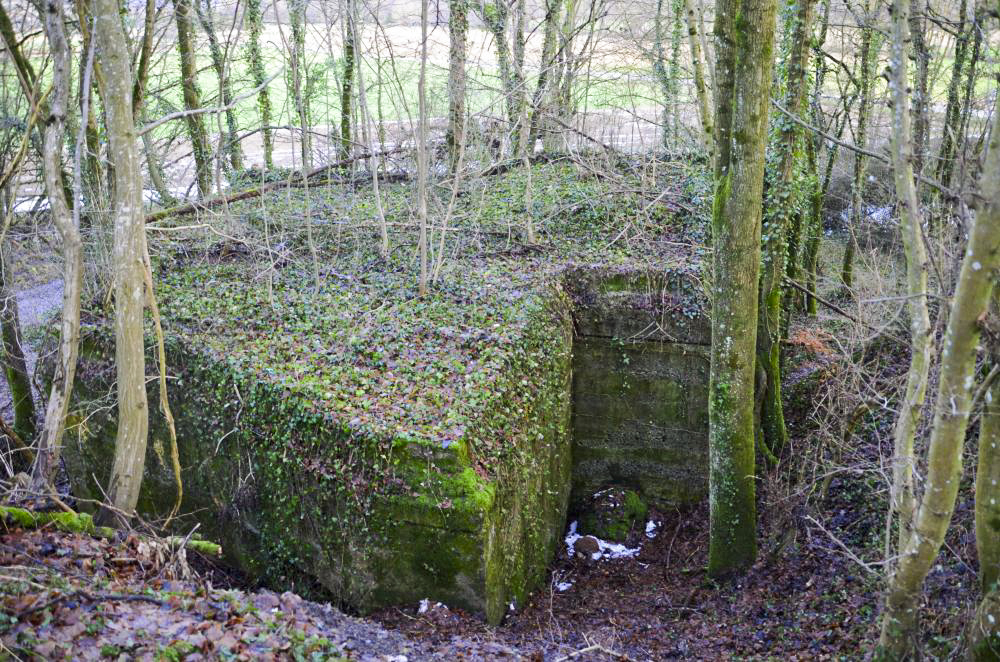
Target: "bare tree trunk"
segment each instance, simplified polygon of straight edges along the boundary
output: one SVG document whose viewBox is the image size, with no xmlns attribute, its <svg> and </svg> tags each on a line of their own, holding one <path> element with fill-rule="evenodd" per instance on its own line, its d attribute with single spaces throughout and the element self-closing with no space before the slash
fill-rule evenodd
<svg viewBox="0 0 1000 662">
<path fill-rule="evenodd" d="M 264 84 L 267 78 L 261 50 L 260 40 L 263 29 L 260 0 L 246 0 L 247 42 L 247 54 L 248 66 L 254 86 L 260 89 L 258 93 L 258 111 L 262 134 L 264 170 L 273 170 L 273 136 L 271 128 L 271 102 L 267 88 Z"/>
<path fill-rule="evenodd" d="M 448 87 L 449 101 L 448 124 L 446 140 L 451 168 L 454 173 L 457 166 L 459 152 L 464 142 L 467 51 L 468 19 L 468 0 L 449 0 L 449 74 Z"/>
<path fill-rule="evenodd" d="M 988 306 L 1000 260 L 1000 124 L 994 116 L 990 149 L 980 185 L 986 201 L 977 214 L 962 262 L 944 339 L 924 487 L 918 506 L 913 512 L 911 529 L 904 534 L 901 520 L 901 543 L 898 562 L 890 578 L 879 644 L 880 654 L 887 659 L 904 659 L 913 653 L 921 586 L 938 554 L 953 513 L 962 470 L 962 452 L 972 402 L 976 354 L 980 333 L 980 319 Z M 893 161 L 897 191 L 902 209 L 911 314 L 912 353 L 907 397 L 915 384 L 926 383 L 926 367 L 930 353 L 930 325 L 920 328 L 926 319 L 926 256 L 922 261 L 917 246 L 923 246 L 913 177 L 907 70 L 910 0 L 894 0 L 891 86 L 895 119 L 893 131 Z M 903 481 L 904 489 L 912 471 L 912 440 L 910 449 L 897 454 L 894 479 Z M 917 419 L 909 396 L 900 414 L 900 419 Z"/>
<path fill-rule="evenodd" d="M 64 3 L 59 0 L 46 0 L 42 17 L 52 60 L 52 89 L 49 102 L 49 112 L 44 131 L 44 175 L 51 216 L 61 236 L 64 262 L 63 304 L 57 365 L 54 372 L 44 423 L 32 476 L 32 489 L 41 493 L 50 490 L 54 472 L 58 462 L 77 362 L 80 322 L 80 304 L 83 276 L 83 257 L 78 221 L 71 213 L 65 192 L 66 186 L 62 173 L 61 154 L 69 90 L 70 47 L 65 34 Z"/>
<path fill-rule="evenodd" d="M 131 98 L 131 74 L 125 36 L 115 0 L 94 0 L 96 18 L 95 37 L 105 74 L 103 94 L 110 154 L 114 166 L 115 178 L 113 207 L 114 223 L 113 247 L 118 418 L 115 454 L 107 491 L 112 509 L 102 510 L 99 519 L 106 523 L 132 514 L 137 504 L 144 468 L 148 429 L 148 407 L 145 377 L 145 360 L 143 327 L 145 234 L 142 207 L 142 184 Z M 187 0 L 175 0 L 179 24 L 189 29 Z M 193 58 L 188 58 L 188 65 L 193 67 Z"/>
<path fill-rule="evenodd" d="M 689 44 L 694 72 L 694 79 L 698 105 L 699 117 L 702 129 L 702 138 L 703 146 L 709 155 L 711 164 L 714 144 L 714 122 L 711 109 L 712 105 L 706 85 L 705 74 L 705 66 L 701 46 L 701 38 L 698 32 L 698 22 L 695 11 L 693 0 L 684 0 L 688 28 Z"/>
<path fill-rule="evenodd" d="M 755 349 L 757 325 L 761 235 L 761 209 L 775 26 L 775 0 L 719 0 L 716 5 L 716 130 L 715 197 L 713 210 L 712 340 L 709 394 L 710 524 L 709 576 L 719 577 L 748 568 L 757 555 L 756 531 L 754 425 Z"/>
<path fill-rule="evenodd" d="M 389 259 L 389 241 L 388 228 L 381 197 L 379 178 L 379 160 L 376 156 L 372 138 L 371 119 L 367 103 L 367 93 L 364 75 L 364 63 L 362 57 L 357 57 L 356 61 L 358 84 L 358 97 L 361 127 L 366 150 L 370 156 L 368 160 L 372 181 L 372 188 L 379 225 L 380 238 L 379 253 L 383 260 Z M 357 3 L 352 2 L 350 6 L 351 12 L 348 18 L 355 35 L 358 31 Z"/>
<path fill-rule="evenodd" d="M 181 70 L 181 82 L 185 106 L 188 111 L 196 111 L 201 108 L 200 93 L 197 81 L 197 66 L 193 36 L 194 32 L 191 14 L 191 0 L 173 0 L 177 30 L 177 41 Z M 192 113 L 184 116 L 192 146 L 199 194 L 200 198 L 206 198 L 211 194 L 212 180 L 211 153 L 203 115 L 199 113 Z M 112 76 L 105 65 L 105 76 Z M 105 81 L 109 85 L 118 85 L 113 81 Z"/>
</svg>

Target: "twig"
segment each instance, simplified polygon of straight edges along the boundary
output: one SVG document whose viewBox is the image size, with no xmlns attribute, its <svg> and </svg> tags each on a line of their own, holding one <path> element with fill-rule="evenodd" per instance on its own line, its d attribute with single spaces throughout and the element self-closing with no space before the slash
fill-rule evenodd
<svg viewBox="0 0 1000 662">
<path fill-rule="evenodd" d="M 109 593 L 93 594 L 80 590 L 76 590 L 71 592 L 62 594 L 42 604 L 18 612 L 16 616 L 20 620 L 32 613 L 46 609 L 70 598 L 78 598 L 93 602 L 111 601 L 132 602 L 145 602 L 161 606 L 166 605 L 164 601 L 149 596 L 136 594 L 119 594 Z"/>
<path fill-rule="evenodd" d="M 819 522 L 811 516 L 805 516 L 805 519 L 816 526 L 834 542 L 837 546 L 841 548 L 848 557 L 866 571 L 874 575 L 881 574 L 872 566 L 882 565 L 886 562 L 874 562 L 870 563 L 863 560 L 858 556 L 845 544 Z"/>
<path fill-rule="evenodd" d="M 599 652 L 621 660 L 632 660 L 627 655 L 606 648 L 598 644 L 594 644 L 570 653 L 563 657 L 557 659 L 556 662 L 562 662 L 585 655 L 589 653 Z"/>
<path fill-rule="evenodd" d="M 256 88 L 232 100 L 229 104 L 219 107 L 203 108 L 193 109 L 175 112 L 162 117 L 143 127 L 137 132 L 137 136 L 141 136 L 172 120 L 178 119 L 195 115 L 210 113 L 220 113 L 232 109 L 240 102 L 257 94 L 265 87 L 282 73 L 284 69 L 281 69 Z"/>
<path fill-rule="evenodd" d="M 287 181 L 282 180 L 268 183 L 257 188 L 251 189 L 227 196 L 220 195 L 208 200 L 194 202 L 182 206 L 161 210 L 147 215 L 145 220 L 147 224 L 162 220 L 169 217 L 188 215 L 203 210 L 208 210 L 218 206 L 252 198 L 260 196 L 265 193 L 288 185 Z M 319 167 L 305 174 L 300 181 L 308 179 L 332 169 L 344 167 L 356 161 L 376 157 L 381 157 L 402 151 L 398 148 L 373 154 L 362 154 L 330 164 Z"/>
<path fill-rule="evenodd" d="M 810 131 L 839 146 L 877 160 L 886 164 L 890 164 L 890 159 L 882 154 L 859 147 L 853 144 L 841 140 L 806 122 L 780 105 L 777 101 L 772 100 L 772 105 L 783 114 L 797 124 Z M 951 200 L 959 199 L 957 194 L 934 179 L 914 172 L 915 177 L 920 181 L 938 190 Z"/>
<path fill-rule="evenodd" d="M 800 284 L 792 280 L 786 278 L 784 282 L 803 293 L 814 298 L 827 307 L 848 319 L 858 324 L 866 324 L 841 308 L 830 302 L 820 297 L 816 294 Z"/>
</svg>

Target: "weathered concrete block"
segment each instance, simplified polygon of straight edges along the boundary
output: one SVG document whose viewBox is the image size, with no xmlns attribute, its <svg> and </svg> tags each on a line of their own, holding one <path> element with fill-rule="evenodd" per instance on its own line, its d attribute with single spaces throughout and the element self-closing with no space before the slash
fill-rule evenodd
<svg viewBox="0 0 1000 662">
<path fill-rule="evenodd" d="M 707 495 L 708 429 L 707 404 L 710 330 L 701 306 L 703 298 L 691 277 L 667 271 L 608 270 L 576 268 L 568 273 L 568 284 L 574 299 L 575 330 L 573 369 L 573 506 L 584 507 L 592 493 L 613 484 L 637 490 L 649 501 L 660 506 L 687 504 Z"/>
</svg>

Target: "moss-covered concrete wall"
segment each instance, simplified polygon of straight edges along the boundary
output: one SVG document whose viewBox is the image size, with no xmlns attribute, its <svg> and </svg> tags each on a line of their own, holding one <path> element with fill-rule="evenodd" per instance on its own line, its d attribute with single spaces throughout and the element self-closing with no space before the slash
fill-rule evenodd
<svg viewBox="0 0 1000 662">
<path fill-rule="evenodd" d="M 666 270 L 579 268 L 568 270 L 567 282 L 574 299 L 576 335 L 573 364 L 573 505 L 581 508 L 594 493 L 613 484 L 639 491 L 647 501 L 661 506 L 682 505 L 699 500 L 707 494 L 708 434 L 707 398 L 710 332 L 696 280 L 691 274 Z"/>
<path fill-rule="evenodd" d="M 497 342 L 486 339 L 473 367 L 461 366 L 463 390 L 440 418 L 465 422 L 459 433 L 443 439 L 401 428 L 378 428 L 339 416 L 324 393 L 304 382 L 270 378 L 257 366 L 239 360 L 237 351 L 221 352 L 200 333 L 173 332 L 168 338 L 172 409 L 176 417 L 185 493 L 181 531 L 200 523 L 199 533 L 221 542 L 228 557 L 252 576 L 276 586 L 319 590 L 347 607 L 362 610 L 428 598 L 484 615 L 492 623 L 500 622 L 511 602 L 522 603 L 542 579 L 562 535 L 568 503 L 571 465 L 570 392 L 572 326 L 568 299 L 554 283 L 522 297 L 522 322 Z M 96 499 L 111 463 L 117 417 L 113 399 L 113 342 L 106 325 L 87 328 L 65 455 L 77 495 Z M 151 435 L 139 511 L 148 519 L 162 518 L 170 509 L 175 489 L 169 468 L 169 443 L 161 415 L 151 406 Z M 150 382 L 150 403 L 158 402 L 155 382 Z"/>
</svg>

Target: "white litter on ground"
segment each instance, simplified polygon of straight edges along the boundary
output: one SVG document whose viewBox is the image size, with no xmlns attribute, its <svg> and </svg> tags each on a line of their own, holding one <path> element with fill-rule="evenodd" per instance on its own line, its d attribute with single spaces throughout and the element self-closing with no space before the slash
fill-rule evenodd
<svg viewBox="0 0 1000 662">
<path fill-rule="evenodd" d="M 626 547 L 624 544 L 610 543 L 594 536 L 599 546 L 599 551 L 592 554 L 593 560 L 599 560 L 603 558 L 631 558 L 637 556 L 642 547 L 630 548 Z M 567 554 L 572 557 L 574 553 L 574 545 L 582 536 L 577 533 L 577 521 L 573 521 L 570 525 L 569 532 L 565 538 L 565 542 L 567 546 Z"/>
<path fill-rule="evenodd" d="M 657 529 L 660 524 L 651 520 L 648 521 L 645 529 L 646 537 L 650 539 L 656 538 L 657 533 Z"/>
<path fill-rule="evenodd" d="M 418 614 L 423 614 L 432 609 L 443 609 L 447 610 L 447 606 L 440 602 L 436 602 L 432 605 L 429 599 L 426 598 L 420 601 L 418 610 Z"/>
<path fill-rule="evenodd" d="M 573 582 L 560 582 L 556 584 L 556 589 L 561 592 L 567 591 L 573 586 Z"/>
</svg>

